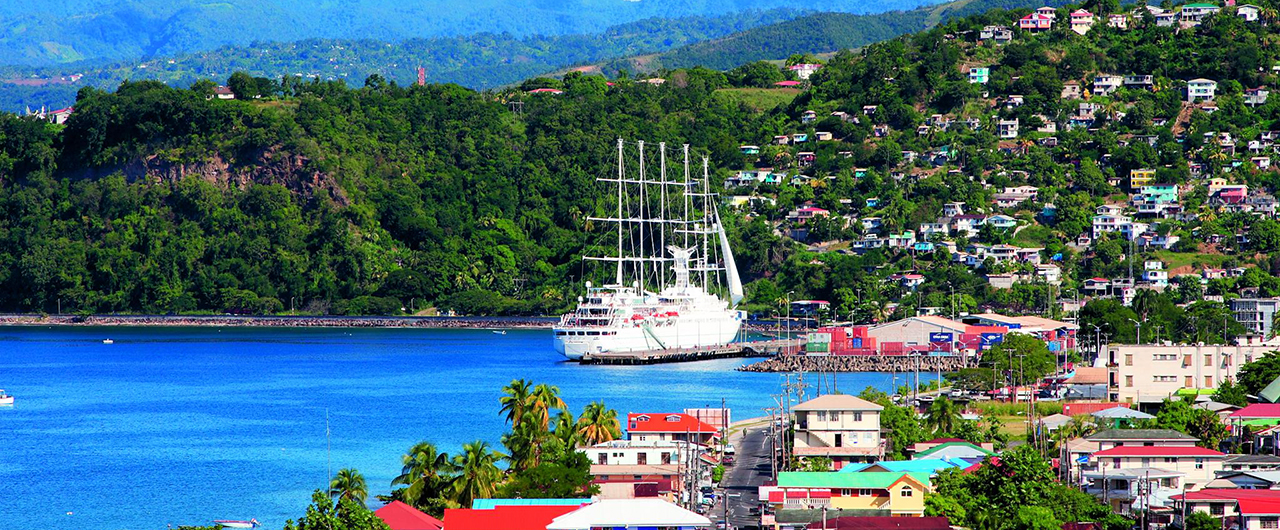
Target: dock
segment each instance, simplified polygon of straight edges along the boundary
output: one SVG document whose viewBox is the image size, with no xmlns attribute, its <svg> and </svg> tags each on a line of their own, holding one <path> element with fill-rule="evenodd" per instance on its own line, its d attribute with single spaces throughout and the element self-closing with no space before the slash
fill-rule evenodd
<svg viewBox="0 0 1280 530">
<path fill-rule="evenodd" d="M 737 342 L 719 346 L 607 352 L 586 354 L 579 362 L 583 364 L 640 365 L 681 362 L 688 362 L 727 358 L 773 357 L 786 350 L 794 351 L 804 346 L 804 339 L 775 339 L 767 340 Z"/>
</svg>

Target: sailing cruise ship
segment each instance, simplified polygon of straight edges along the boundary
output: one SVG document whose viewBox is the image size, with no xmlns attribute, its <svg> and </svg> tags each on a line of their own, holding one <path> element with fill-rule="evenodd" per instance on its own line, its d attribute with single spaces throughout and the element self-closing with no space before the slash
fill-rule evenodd
<svg viewBox="0 0 1280 530">
<path fill-rule="evenodd" d="M 615 224 L 616 254 L 607 256 L 589 256 L 584 259 L 614 264 L 613 282 L 597 287 L 586 281 L 586 296 L 579 297 L 576 311 L 563 315 L 553 331 L 556 351 L 571 360 L 581 360 L 586 354 L 623 351 L 676 349 L 725 345 L 736 338 L 746 313 L 733 308 L 743 299 L 743 289 L 725 230 L 718 213 L 716 194 L 710 192 L 707 159 L 703 158 L 701 179 L 690 180 L 688 144 L 683 145 L 683 178 L 668 179 L 666 163 L 666 144 L 659 144 L 659 169 L 657 179 L 646 176 L 644 142 L 637 142 L 638 175 L 629 177 L 624 142 L 619 138 L 617 177 L 596 179 L 616 184 L 617 216 L 589 220 Z M 728 300 L 722 298 L 718 292 L 727 292 Z"/>
</svg>

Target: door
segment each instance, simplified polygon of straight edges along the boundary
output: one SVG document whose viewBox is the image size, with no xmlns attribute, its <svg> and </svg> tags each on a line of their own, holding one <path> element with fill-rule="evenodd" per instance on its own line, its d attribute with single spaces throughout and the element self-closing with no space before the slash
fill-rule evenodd
<svg viewBox="0 0 1280 530">
<path fill-rule="evenodd" d="M 647 452 L 639 452 L 637 455 L 637 465 L 647 465 Z"/>
<path fill-rule="evenodd" d="M 843 447 L 843 434 L 835 434 L 835 447 Z"/>
</svg>

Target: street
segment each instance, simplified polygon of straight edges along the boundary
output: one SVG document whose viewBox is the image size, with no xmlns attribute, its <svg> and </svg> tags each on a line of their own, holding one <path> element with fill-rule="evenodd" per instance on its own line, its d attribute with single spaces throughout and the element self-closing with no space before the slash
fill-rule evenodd
<svg viewBox="0 0 1280 530">
<path fill-rule="evenodd" d="M 740 529 L 757 527 L 760 519 L 758 514 L 752 514 L 751 509 L 759 506 L 758 488 L 771 478 L 770 448 L 767 435 L 768 425 L 763 423 L 745 429 L 744 434 L 736 438 L 729 437 L 736 450 L 736 464 L 727 467 L 722 484 L 725 499 L 728 503 L 728 513 L 727 522 L 731 528 Z M 708 516 L 714 521 L 724 520 L 724 506 L 717 502 L 714 511 Z"/>
</svg>

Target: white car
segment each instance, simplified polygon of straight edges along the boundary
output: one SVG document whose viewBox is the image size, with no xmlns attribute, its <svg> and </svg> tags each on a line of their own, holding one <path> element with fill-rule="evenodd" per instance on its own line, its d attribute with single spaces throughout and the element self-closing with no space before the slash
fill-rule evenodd
<svg viewBox="0 0 1280 530">
<path fill-rule="evenodd" d="M 731 444 L 726 444 L 723 449 L 723 453 L 726 455 L 732 455 L 736 454 L 734 446 Z"/>
</svg>

